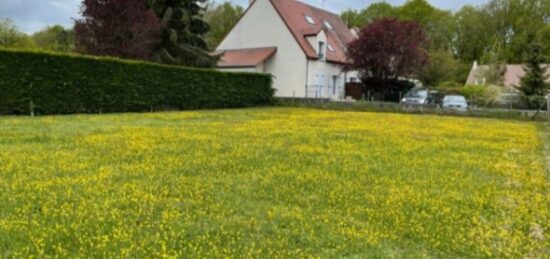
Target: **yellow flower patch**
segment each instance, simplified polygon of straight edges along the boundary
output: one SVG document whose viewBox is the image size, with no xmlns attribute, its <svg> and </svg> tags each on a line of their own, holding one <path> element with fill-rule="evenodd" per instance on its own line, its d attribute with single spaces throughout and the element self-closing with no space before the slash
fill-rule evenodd
<svg viewBox="0 0 550 259">
<path fill-rule="evenodd" d="M 550 187 L 541 150 L 542 146 L 535 124 L 500 120 L 278 108 L 254 109 L 140 114 L 85 115 L 31 118 L 19 117 L 0 118 L 0 257 L 237 257 L 253 258 L 280 257 L 525 257 L 550 257 Z"/>
</svg>

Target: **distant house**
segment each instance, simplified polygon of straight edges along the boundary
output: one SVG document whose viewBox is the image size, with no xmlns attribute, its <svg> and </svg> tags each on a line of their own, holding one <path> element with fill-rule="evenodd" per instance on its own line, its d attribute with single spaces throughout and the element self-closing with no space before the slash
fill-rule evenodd
<svg viewBox="0 0 550 259">
<path fill-rule="evenodd" d="M 346 55 L 346 45 L 357 37 L 356 31 L 348 28 L 338 15 L 294 0 L 252 0 L 247 10 L 234 27 L 217 48 L 216 52 L 222 55 L 217 68 L 226 71 L 241 71 L 271 73 L 274 77 L 274 87 L 276 91 L 276 96 L 283 97 L 334 98 L 342 98 L 344 94 L 344 87 L 346 82 L 358 80 L 355 72 L 343 72 L 343 65 L 347 62 Z"/>
<path fill-rule="evenodd" d="M 504 86 L 508 88 L 517 87 L 520 85 L 520 80 L 526 73 L 523 68 L 523 65 L 517 64 L 507 64 L 505 72 L 503 78 L 503 82 Z M 489 65 L 478 65 L 477 62 L 474 62 L 468 77 L 466 84 L 471 85 L 482 85 L 486 84 L 486 80 L 485 75 L 489 69 Z M 550 76 L 550 64 L 543 64 L 542 66 L 546 68 L 547 72 L 546 74 Z M 550 83 L 550 80 L 547 82 Z"/>
</svg>

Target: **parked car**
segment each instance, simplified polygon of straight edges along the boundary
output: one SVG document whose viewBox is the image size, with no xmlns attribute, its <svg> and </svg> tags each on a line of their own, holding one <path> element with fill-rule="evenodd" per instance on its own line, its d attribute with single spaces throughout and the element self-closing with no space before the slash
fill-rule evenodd
<svg viewBox="0 0 550 259">
<path fill-rule="evenodd" d="M 407 92 L 403 97 L 401 100 L 402 105 L 403 104 L 414 105 L 422 105 L 435 104 L 436 97 L 439 92 L 434 90 L 430 90 L 426 88 L 416 87 Z"/>
<path fill-rule="evenodd" d="M 443 99 L 442 103 L 442 107 L 446 109 L 450 109 L 462 111 L 467 111 L 468 109 L 468 104 L 465 97 L 464 96 L 456 95 L 446 95 Z"/>
<path fill-rule="evenodd" d="M 405 104 L 420 105 L 428 104 L 429 102 L 429 96 L 430 98 L 429 90 L 424 88 L 413 88 L 405 94 L 401 101 L 401 103 Z"/>
</svg>

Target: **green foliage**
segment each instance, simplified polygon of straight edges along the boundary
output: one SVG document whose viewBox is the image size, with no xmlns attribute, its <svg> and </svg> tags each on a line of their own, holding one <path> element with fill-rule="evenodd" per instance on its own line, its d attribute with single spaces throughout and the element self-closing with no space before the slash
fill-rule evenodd
<svg viewBox="0 0 550 259">
<path fill-rule="evenodd" d="M 427 66 L 419 74 L 419 79 L 427 86 L 441 86 L 442 82 L 447 82 L 447 84 L 457 85 L 464 81 L 467 77 L 469 66 L 462 63 L 447 51 L 437 50 L 429 52 L 430 59 Z"/>
<path fill-rule="evenodd" d="M 420 23 L 431 40 L 430 53 L 444 51 L 458 59 L 460 64 L 470 64 L 474 61 L 487 60 L 489 56 L 495 55 L 499 57 L 499 64 L 514 64 L 521 63 L 529 48 L 529 44 L 534 41 L 543 42 L 544 63 L 550 62 L 550 1 L 546 0 L 489 0 L 487 4 L 476 7 L 467 5 L 455 13 L 435 8 L 425 0 L 410 0 L 401 6 L 393 6 L 385 2 L 372 4 L 362 10 L 347 10 L 341 16 L 348 25 L 356 27 L 363 27 L 380 17 L 392 17 L 402 20 L 411 20 Z M 453 69 L 447 69 L 448 75 L 439 75 L 447 78 L 451 78 L 459 74 L 463 75 L 462 82 L 468 77 L 463 71 L 463 65 Z M 493 48 L 498 45 L 498 49 Z"/>
<path fill-rule="evenodd" d="M 498 86 L 492 85 L 465 85 L 467 86 L 455 87 L 448 87 L 439 89 L 441 97 L 448 94 L 456 94 L 464 96 L 468 100 L 469 100 L 471 105 L 478 105 L 486 107 L 495 104 L 497 98 L 503 94 L 503 88 Z"/>
<path fill-rule="evenodd" d="M 12 48 L 23 49 L 31 49 L 36 47 L 32 39 L 18 29 L 15 25 L 12 20 L 8 19 L 2 19 L 0 22 L 0 47 Z"/>
<path fill-rule="evenodd" d="M 398 18 L 397 12 L 397 8 L 394 8 L 391 4 L 384 2 L 379 2 L 369 5 L 367 8 L 360 11 L 349 9 L 345 11 L 341 14 L 342 20 L 350 27 L 356 27 L 361 28 L 371 23 L 384 18 Z"/>
<path fill-rule="evenodd" d="M 546 44 L 541 45 L 541 48 L 542 54 L 545 58 L 545 60 L 543 61 L 550 63 L 550 20 L 548 24 L 547 24 L 538 31 L 535 41 L 537 42 L 546 43 Z M 550 12 L 549 14 L 549 20 L 550 18 Z"/>
<path fill-rule="evenodd" d="M 210 26 L 203 20 L 205 0 L 146 0 L 147 5 L 153 10 L 161 21 L 163 26 L 162 39 L 161 43 L 157 50 L 154 58 L 156 62 L 167 64 L 171 64 L 192 67 L 214 67 L 217 62 L 217 58 L 210 55 L 208 45 L 203 36 L 210 30 Z"/>
<path fill-rule="evenodd" d="M 490 19 L 487 14 L 478 8 L 472 6 L 466 5 L 454 15 L 455 37 L 453 44 L 457 57 L 464 62 L 471 63 L 476 60 L 479 61 L 488 47 L 491 46 L 493 40 L 491 31 L 485 22 Z"/>
<path fill-rule="evenodd" d="M 478 96 L 482 94 L 484 91 L 486 87 L 487 86 L 479 85 L 467 85 L 462 88 L 459 88 L 459 94 L 460 94 L 466 97 L 466 99 L 471 100 L 474 96 Z"/>
<path fill-rule="evenodd" d="M 75 41 L 74 36 L 74 31 L 65 28 L 59 25 L 55 25 L 46 28 L 33 34 L 32 37 L 38 48 L 45 50 L 59 52 L 71 52 L 74 48 Z"/>
<path fill-rule="evenodd" d="M 352 9 L 348 9 L 344 11 L 340 14 L 342 21 L 349 27 L 351 28 L 356 27 L 361 27 L 365 25 L 359 22 L 359 15 L 357 11 Z"/>
<path fill-rule="evenodd" d="M 524 95 L 531 96 L 535 95 L 538 96 L 542 96 L 546 95 L 549 86 L 546 82 L 549 76 L 545 73 L 547 68 L 542 66 L 544 58 L 541 52 L 542 50 L 541 46 L 537 44 L 532 44 L 529 48 L 529 55 L 527 59 L 527 63 L 524 69 L 526 72 L 520 83 L 520 90 L 526 94 Z"/>
<path fill-rule="evenodd" d="M 244 11 L 242 7 L 238 5 L 234 5 L 226 1 L 224 4 L 212 7 L 208 9 L 204 17 L 205 21 L 210 25 L 211 29 L 206 35 L 206 40 L 210 49 L 215 49 L 223 39 L 229 32 L 234 26 L 238 20 L 242 15 Z"/>
<path fill-rule="evenodd" d="M 99 58 L 7 50 L 0 50 L 0 114 L 29 114 L 33 109 L 36 114 L 59 114 L 97 112 L 147 111 L 161 109 L 185 109 L 243 107 L 265 105 L 271 102 L 274 91 L 271 87 L 271 75 L 240 73 L 227 73 L 203 69 L 193 69 L 153 64 L 144 62 L 126 61 L 109 58 Z"/>
<path fill-rule="evenodd" d="M 548 17 L 549 10 L 548 7 L 548 0 L 493 0 L 480 9 L 488 15 L 484 21 L 484 25 L 488 27 L 494 41 L 502 46 L 500 55 L 505 59 L 507 63 L 521 63 L 529 48 L 530 43 L 537 37 L 537 33 L 549 22 Z"/>
<path fill-rule="evenodd" d="M 482 58 L 482 63 L 488 64 L 488 68 L 485 70 L 479 71 L 480 75 L 475 75 L 484 79 L 484 84 L 493 85 L 504 86 L 504 78 L 506 71 L 506 63 L 503 57 L 501 57 L 502 53 L 502 46 L 497 42 L 491 47 L 489 51 L 486 52 Z"/>
</svg>

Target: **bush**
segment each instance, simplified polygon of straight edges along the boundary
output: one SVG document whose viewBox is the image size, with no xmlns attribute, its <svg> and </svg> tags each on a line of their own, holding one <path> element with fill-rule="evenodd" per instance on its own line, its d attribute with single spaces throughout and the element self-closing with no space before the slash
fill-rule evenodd
<svg viewBox="0 0 550 259">
<path fill-rule="evenodd" d="M 473 85 L 466 85 L 461 89 L 460 94 L 461 94 L 466 97 L 466 99 L 470 100 L 475 97 L 482 95 L 485 90 L 487 86 Z"/>
<path fill-rule="evenodd" d="M 162 109 L 189 109 L 246 107 L 272 104 L 273 98 L 272 80 L 271 75 L 247 73 L 229 73 L 203 69 L 195 69 L 153 64 L 144 62 L 118 60 L 112 58 L 79 56 L 8 50 L 0 50 L 0 114 L 29 114 L 33 109 L 36 114 L 56 114 L 114 112 L 135 112 Z"/>
</svg>

